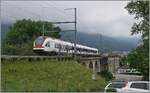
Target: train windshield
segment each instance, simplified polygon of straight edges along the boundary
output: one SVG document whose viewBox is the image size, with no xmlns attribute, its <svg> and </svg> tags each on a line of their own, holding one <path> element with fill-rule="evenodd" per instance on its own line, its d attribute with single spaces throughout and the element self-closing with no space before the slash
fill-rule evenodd
<svg viewBox="0 0 150 93">
<path fill-rule="evenodd" d="M 45 37 L 41 36 L 39 37 L 35 40 L 35 44 L 38 45 L 43 43 L 44 42 L 44 38 Z"/>
</svg>

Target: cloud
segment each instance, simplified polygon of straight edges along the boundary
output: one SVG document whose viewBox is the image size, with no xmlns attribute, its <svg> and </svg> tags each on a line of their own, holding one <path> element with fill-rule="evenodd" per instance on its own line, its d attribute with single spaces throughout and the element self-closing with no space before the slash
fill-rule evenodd
<svg viewBox="0 0 150 93">
<path fill-rule="evenodd" d="M 127 11 L 123 8 L 127 5 L 128 1 L 2 1 L 2 21 L 5 22 L 13 22 L 17 19 L 28 18 L 30 18 L 34 20 L 38 20 L 57 21 L 70 21 L 74 20 L 74 15 L 73 17 L 74 11 L 72 10 L 63 10 L 66 8 L 72 8 L 76 7 L 77 9 L 77 30 L 83 32 L 94 34 L 99 33 L 109 36 L 114 37 L 131 37 L 130 33 L 132 25 L 134 22 L 133 16 L 130 16 Z M 62 30 L 63 29 L 73 29 L 74 25 L 70 25 L 66 24 L 68 25 L 61 25 Z"/>
</svg>

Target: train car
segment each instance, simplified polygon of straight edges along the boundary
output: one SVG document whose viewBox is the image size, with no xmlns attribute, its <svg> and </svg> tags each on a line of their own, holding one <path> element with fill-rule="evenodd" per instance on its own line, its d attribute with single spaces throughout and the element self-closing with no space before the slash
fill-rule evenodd
<svg viewBox="0 0 150 93">
<path fill-rule="evenodd" d="M 72 53 L 76 52 L 74 50 L 74 44 L 69 42 L 64 41 L 59 39 L 56 39 L 51 37 L 43 36 L 39 36 L 34 42 L 33 47 L 33 51 L 37 54 L 55 54 L 62 53 L 60 54 L 67 53 Z M 78 44 L 76 45 L 77 53 L 77 54 L 96 55 L 98 54 L 98 49 L 82 45 Z"/>
</svg>

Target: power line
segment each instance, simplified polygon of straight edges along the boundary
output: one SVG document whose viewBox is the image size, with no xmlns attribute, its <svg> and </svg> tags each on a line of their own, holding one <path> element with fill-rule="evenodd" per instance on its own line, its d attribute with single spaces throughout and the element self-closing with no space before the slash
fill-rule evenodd
<svg viewBox="0 0 150 93">
<path fill-rule="evenodd" d="M 51 7 L 46 3 L 44 3 L 48 5 L 49 6 L 45 6 L 41 5 L 43 10 L 42 9 L 44 15 L 44 12 L 45 14 L 45 9 L 43 9 L 48 7 L 51 8 L 53 7 Z M 56 12 L 60 14 L 58 15 L 64 16 L 66 16 L 61 14 L 63 13 L 58 12 Z M 48 17 L 45 18 L 50 19 Z M 57 9 L 55 7 L 52 8 L 54 8 Z M 46 16 L 42 16 L 44 17 Z M 49 12 L 49 11 L 48 10 L 48 12 Z M 55 16 L 56 18 L 56 15 Z M 57 15 L 57 17 L 58 17 L 58 16 Z M 60 18 L 60 17 L 59 16 L 59 18 Z M 61 18 L 62 18 L 62 17 L 61 16 Z"/>
<path fill-rule="evenodd" d="M 50 4 L 53 4 L 56 9 L 59 11 L 68 15 L 68 13 L 67 13 L 59 8 L 55 7 L 55 6 L 59 6 L 57 4 L 51 1 L 48 1 L 52 3 Z M 73 17 L 75 15 L 71 14 L 68 16 L 70 16 Z M 71 15 L 72 15 L 72 16 L 71 16 Z"/>
<path fill-rule="evenodd" d="M 57 11 L 59 11 L 58 13 L 61 14 L 61 15 L 66 17 L 66 15 L 65 14 L 67 14 L 67 16 L 73 17 L 73 15 L 71 16 L 71 15 L 69 15 L 64 11 L 60 9 L 58 7 L 56 7 L 57 5 L 54 2 L 51 2 L 51 3 L 44 3 L 47 4 L 49 8 L 51 6 L 56 9 Z M 49 6 L 49 5 L 51 5 Z M 60 13 L 61 12 L 61 13 Z"/>
</svg>

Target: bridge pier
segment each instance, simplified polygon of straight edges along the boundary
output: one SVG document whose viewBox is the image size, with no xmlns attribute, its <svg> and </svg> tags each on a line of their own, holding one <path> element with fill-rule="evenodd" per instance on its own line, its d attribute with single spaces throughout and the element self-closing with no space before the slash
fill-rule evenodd
<svg viewBox="0 0 150 93">
<path fill-rule="evenodd" d="M 100 72 L 101 70 L 100 59 L 98 63 L 97 61 L 98 67 L 98 71 L 96 72 Z"/>
<path fill-rule="evenodd" d="M 95 80 L 96 78 L 96 73 L 101 71 L 101 66 L 100 68 L 101 64 L 100 66 L 100 60 L 98 59 L 93 59 L 89 60 L 85 60 L 79 61 L 86 66 L 86 68 L 91 70 L 92 74 L 92 79 Z"/>
<path fill-rule="evenodd" d="M 92 67 L 93 65 L 92 70 L 92 79 L 95 80 L 96 78 L 96 61 L 92 61 Z"/>
<path fill-rule="evenodd" d="M 90 63 L 91 62 L 85 62 L 86 66 L 87 69 L 91 68 L 89 67 Z"/>
</svg>

